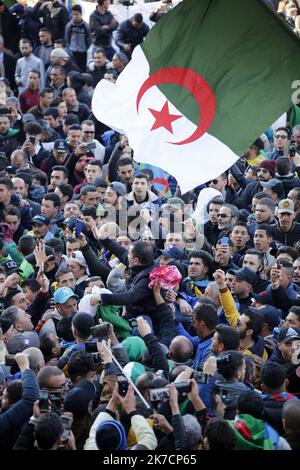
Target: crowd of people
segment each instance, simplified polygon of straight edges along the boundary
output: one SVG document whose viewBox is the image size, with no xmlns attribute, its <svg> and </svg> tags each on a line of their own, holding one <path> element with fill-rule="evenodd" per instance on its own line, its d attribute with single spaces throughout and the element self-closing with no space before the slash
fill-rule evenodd
<svg viewBox="0 0 300 470">
<path fill-rule="evenodd" d="M 130 59 L 134 47 L 142 42 L 150 30 L 139 13 L 119 24 L 109 10 L 109 0 L 98 0 L 88 22 L 83 20 L 81 5 L 73 5 L 70 12 L 59 0 L 38 1 L 32 9 L 16 3 L 10 9 L 0 0 L 0 411 L 0 450 L 147 450 L 151 451 L 234 450 L 300 450 L 300 112 L 297 104 L 287 111 L 284 124 L 264 131 L 227 172 L 183 195 L 173 176 L 157 181 L 155 168 L 135 162 L 127 137 L 96 121 L 91 109 L 92 93 L 101 78 L 115 81 Z M 279 15 L 299 34 L 299 4 L 280 0 L 276 6 Z M 172 8 L 172 0 L 161 0 L 149 18 L 155 23 Z M 189 170 L 201 173 L 201 167 Z"/>
</svg>

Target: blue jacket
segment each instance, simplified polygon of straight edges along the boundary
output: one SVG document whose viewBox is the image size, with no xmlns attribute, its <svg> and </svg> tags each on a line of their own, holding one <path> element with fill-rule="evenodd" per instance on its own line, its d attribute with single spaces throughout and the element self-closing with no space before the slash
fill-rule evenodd
<svg viewBox="0 0 300 470">
<path fill-rule="evenodd" d="M 9 444 L 14 444 L 12 437 L 18 435 L 22 427 L 32 414 L 34 402 L 39 398 L 39 388 L 34 371 L 28 369 L 21 374 L 22 385 L 23 389 L 22 394 L 22 398 L 4 413 L 0 415 L 0 450 L 6 450 L 10 447 Z"/>
<path fill-rule="evenodd" d="M 205 361 L 209 355 L 211 351 L 212 338 L 214 334 L 214 331 L 207 337 L 202 339 L 197 336 L 192 337 L 184 328 L 180 322 L 177 326 L 176 331 L 177 335 L 182 335 L 189 339 L 193 345 L 195 354 L 193 369 L 197 370 L 201 370 Z"/>
</svg>

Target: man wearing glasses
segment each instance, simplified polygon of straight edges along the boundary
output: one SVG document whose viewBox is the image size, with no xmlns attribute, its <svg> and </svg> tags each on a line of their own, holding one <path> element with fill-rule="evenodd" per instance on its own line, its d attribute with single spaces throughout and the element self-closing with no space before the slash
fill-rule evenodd
<svg viewBox="0 0 300 470">
<path fill-rule="evenodd" d="M 224 203 L 220 208 L 217 216 L 218 220 L 218 229 L 219 229 L 221 233 L 220 232 L 219 238 L 226 236 L 230 233 L 233 227 L 236 223 L 238 219 L 239 215 L 238 209 L 234 206 L 230 204 L 229 204 Z"/>
<path fill-rule="evenodd" d="M 288 128 L 285 127 L 281 127 L 276 130 L 275 134 L 274 143 L 274 149 L 270 152 L 266 155 L 268 155 L 268 159 L 272 160 L 276 160 L 277 158 L 281 156 L 285 156 L 285 149 L 287 149 L 289 145 L 290 141 L 290 132 Z"/>
<path fill-rule="evenodd" d="M 232 187 L 228 186 L 228 181 L 227 172 L 223 173 L 219 176 L 212 180 L 207 183 L 208 187 L 213 188 L 217 190 L 221 193 L 223 198 L 225 202 L 236 205 L 237 207 L 242 208 L 243 206 L 236 192 Z"/>
<path fill-rule="evenodd" d="M 93 149 L 89 150 L 89 153 L 95 158 L 103 163 L 104 156 L 105 154 L 105 149 L 95 137 L 95 126 L 92 120 L 86 120 L 82 122 L 81 127 L 82 133 L 81 138 L 81 142 L 85 144 L 93 143 L 97 146 Z"/>
</svg>

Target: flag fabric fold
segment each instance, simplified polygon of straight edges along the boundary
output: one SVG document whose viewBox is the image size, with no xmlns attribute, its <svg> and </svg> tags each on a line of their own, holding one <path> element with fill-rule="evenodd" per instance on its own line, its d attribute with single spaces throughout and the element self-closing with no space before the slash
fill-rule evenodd
<svg viewBox="0 0 300 470">
<path fill-rule="evenodd" d="M 225 0 L 183 0 L 151 30 L 143 44 L 134 49 L 132 59 L 118 78 L 116 84 L 103 80 L 99 82 L 93 96 L 92 109 L 98 120 L 127 135 L 136 161 L 158 166 L 176 178 L 183 193 L 219 175 L 232 165 L 245 150 L 270 124 L 291 106 L 292 83 L 300 77 L 300 64 L 297 58 L 300 48 L 300 42 L 264 4 L 262 0 Z"/>
</svg>

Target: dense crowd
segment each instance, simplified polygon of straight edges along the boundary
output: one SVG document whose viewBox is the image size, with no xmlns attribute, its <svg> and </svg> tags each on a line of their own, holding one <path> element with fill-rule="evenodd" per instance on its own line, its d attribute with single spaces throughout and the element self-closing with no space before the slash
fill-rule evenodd
<svg viewBox="0 0 300 470">
<path fill-rule="evenodd" d="M 88 22 L 83 20 L 81 5 L 74 5 L 70 12 L 59 0 L 38 1 L 32 9 L 16 3 L 10 9 L 0 0 L 0 445 L 0 449 L 31 450 L 197 450 L 300 450 L 300 109 L 295 103 L 281 119 L 282 124 L 265 130 L 227 172 L 183 195 L 172 175 L 158 176 L 156 168 L 135 162 L 127 137 L 96 121 L 90 106 L 95 86 L 103 77 L 114 82 L 130 60 L 134 47 L 143 41 L 149 30 L 140 12 L 119 24 L 110 11 L 109 0 L 98 0 Z M 299 36 L 300 10 L 297 2 L 269 2 Z M 172 0 L 161 0 L 149 16 L 153 24 L 172 8 Z M 189 170 L 201 173 L 201 167 Z"/>
</svg>

